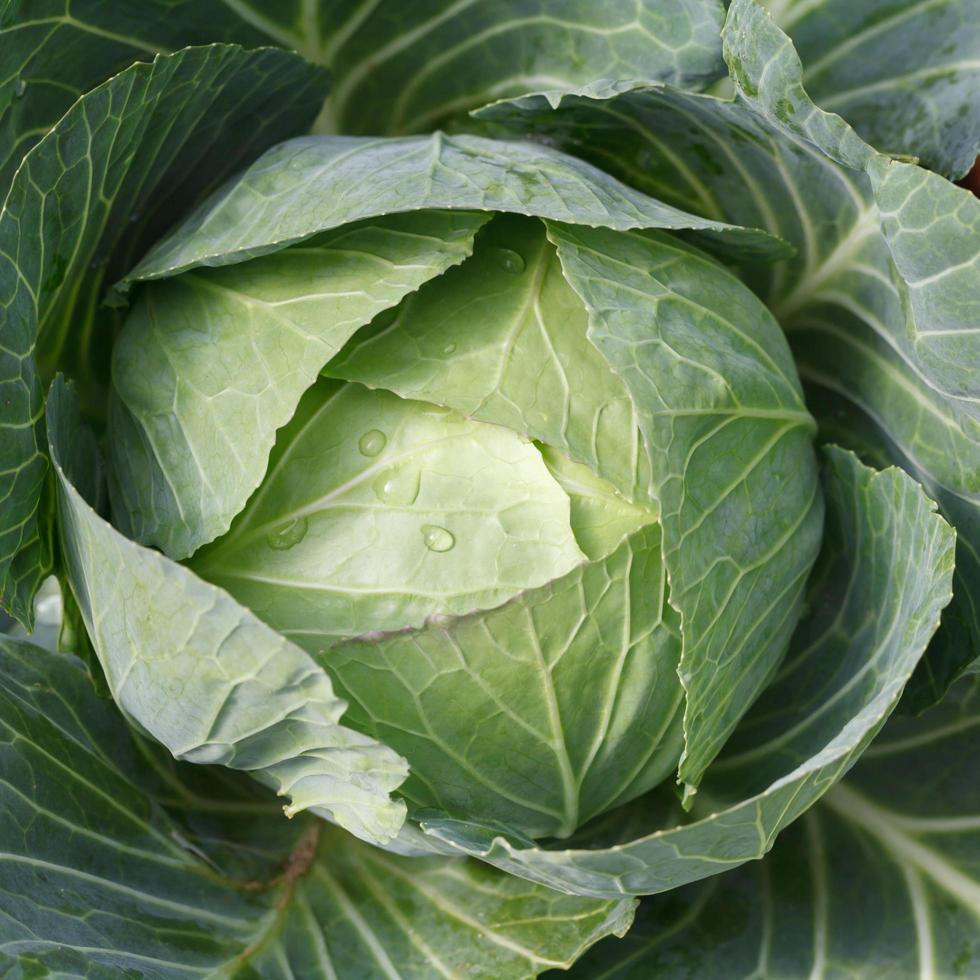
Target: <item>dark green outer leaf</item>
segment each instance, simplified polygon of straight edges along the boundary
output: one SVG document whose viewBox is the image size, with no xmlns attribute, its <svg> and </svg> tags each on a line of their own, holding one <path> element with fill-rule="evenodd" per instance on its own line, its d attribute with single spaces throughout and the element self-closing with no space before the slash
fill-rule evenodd
<svg viewBox="0 0 980 980">
<path fill-rule="evenodd" d="M 196 44 L 234 42 L 252 46 L 269 44 L 269 37 L 234 15 L 222 0 L 9 0 L 0 16 L 0 200 L 4 196 L 19 162 L 68 109 L 77 98 L 136 61 L 149 61 L 157 54 Z"/>
<path fill-rule="evenodd" d="M 572 976 L 594 980 L 701 977 L 705 980 L 736 980 L 760 975 L 796 980 L 819 977 L 975 977 L 980 969 L 980 797 L 975 764 L 980 752 L 980 678 L 961 679 L 942 703 L 919 719 L 892 719 L 845 780 L 781 836 L 772 853 L 760 862 L 641 904 L 636 924 L 625 940 L 604 943 L 578 964 Z"/>
<path fill-rule="evenodd" d="M 881 433 L 880 439 L 891 456 L 921 481 L 959 531 L 957 596 L 952 621 L 915 699 L 924 704 L 980 656 L 980 504 L 980 312 L 980 200 L 937 175 L 913 165 L 889 160 L 864 143 L 844 120 L 815 106 L 804 89 L 801 63 L 791 43 L 754 0 L 734 0 L 725 29 L 725 55 L 739 88 L 754 110 L 793 139 L 806 141 L 844 166 L 863 172 L 849 178 L 863 199 L 849 233 L 819 271 L 773 304 L 784 323 L 802 337 L 795 345 L 804 370 L 817 384 L 851 402 Z"/>
<path fill-rule="evenodd" d="M 79 661 L 0 636 L 0 973 L 21 977 L 42 975 L 159 978 L 257 976 L 264 978 L 317 977 L 424 980 L 432 976 L 524 979 L 550 967 L 566 967 L 595 940 L 630 926 L 633 902 L 569 898 L 471 862 L 441 858 L 418 860 L 389 856 L 307 816 L 287 822 L 267 795 L 225 771 L 175 764 L 128 729 L 110 702 L 97 698 Z"/>
<path fill-rule="evenodd" d="M 788 659 L 766 699 L 743 720 L 731 749 L 710 770 L 697 799 L 710 814 L 689 823 L 636 838 L 629 812 L 621 819 L 629 837 L 613 836 L 616 846 L 549 851 L 506 840 L 497 828 L 479 827 L 433 815 L 422 818 L 423 829 L 436 838 L 512 872 L 568 891 L 598 895 L 659 893 L 730 869 L 767 853 L 778 833 L 826 793 L 866 749 L 897 702 L 950 597 L 954 535 L 916 484 L 898 468 L 879 473 L 862 466 L 852 454 L 830 449 L 824 482 L 828 519 L 812 617 L 801 621 Z M 634 814 L 650 801 L 639 800 L 630 808 Z"/>
<path fill-rule="evenodd" d="M 910 687 L 909 703 L 921 708 L 935 700 L 980 653 L 980 417 L 980 380 L 975 365 L 980 362 L 980 272 L 978 268 L 980 202 L 939 177 L 907 164 L 889 163 L 876 178 L 883 218 L 869 177 L 832 159 L 810 142 L 823 132 L 822 146 L 861 165 L 879 158 L 841 121 L 799 101 L 792 116 L 780 106 L 804 98 L 788 40 L 770 39 L 785 64 L 766 72 L 766 86 L 749 106 L 637 83 L 596 85 L 579 95 L 551 96 L 557 109 L 541 94 L 489 107 L 478 114 L 523 132 L 533 131 L 672 204 L 720 220 L 767 228 L 797 246 L 797 255 L 786 263 L 751 270 L 745 277 L 776 314 L 787 334 L 823 437 L 854 449 L 875 466 L 897 462 L 924 485 L 959 532 L 955 597 L 926 661 Z M 761 9 L 750 8 L 769 33 L 778 31 Z M 762 51 L 750 71 L 761 72 L 768 56 Z M 754 26 L 745 34 L 749 48 L 762 30 Z M 806 127 L 809 136 L 789 133 L 790 125 Z"/>
<path fill-rule="evenodd" d="M 918 157 L 924 166 L 955 179 L 969 170 L 980 149 L 980 101 L 975 97 L 980 83 L 980 4 L 975 0 L 882 0 L 860 3 L 849 0 L 763 0 L 778 23 L 793 40 L 804 64 L 803 82 L 820 107 L 843 115 L 864 139 L 883 152 Z"/>
<path fill-rule="evenodd" d="M 369 0 L 111 0 L 8 0 L 0 16 L 0 200 L 23 156 L 82 94 L 139 60 L 191 45 L 218 42 L 255 46 L 273 44 L 297 51 L 313 63 L 329 65 L 344 87 L 342 105 L 330 108 L 324 121 L 345 132 L 398 133 L 436 128 L 445 118 L 496 98 L 551 84 L 577 85 L 602 77 L 654 77 L 697 88 L 724 74 L 719 35 L 723 14 L 721 0 L 616 0 L 598 5 L 582 0 L 563 4 L 558 15 L 539 0 L 498 0 L 493 4 L 415 0 L 409 4 L 379 4 Z"/>
<path fill-rule="evenodd" d="M 250 160 L 265 147 L 305 127 L 319 106 L 325 85 L 324 73 L 291 54 L 270 50 L 247 53 L 232 47 L 214 46 L 160 58 L 151 65 L 137 64 L 80 99 L 23 163 L 0 216 L 0 570 L 1 601 L 19 620 L 30 622 L 32 594 L 52 563 L 47 514 L 42 511 L 42 492 L 47 466 L 43 447 L 42 386 L 59 362 L 71 364 L 75 375 L 96 402 L 104 365 L 98 361 L 105 339 L 105 313 L 96 314 L 108 261 L 112 255 L 125 267 L 132 252 L 218 180 Z M 134 224 L 148 206 L 153 211 Z"/>
<path fill-rule="evenodd" d="M 720 0 L 566 0 L 558 5 L 542 0 L 496 0 L 492 4 L 461 0 L 414 0 L 410 4 L 329 1 L 319 5 L 324 42 L 318 59 L 330 65 L 338 84 L 326 108 L 328 121 L 340 132 L 395 135 L 432 130 L 457 114 L 494 99 L 547 86 L 571 86 L 602 78 L 650 77 L 698 88 L 723 75 L 717 42 L 724 12 Z"/>
</svg>

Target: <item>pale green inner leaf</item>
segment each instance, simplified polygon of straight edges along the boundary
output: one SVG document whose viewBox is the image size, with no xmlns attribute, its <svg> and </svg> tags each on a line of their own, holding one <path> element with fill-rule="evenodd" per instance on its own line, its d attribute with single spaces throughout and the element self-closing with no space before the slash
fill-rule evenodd
<svg viewBox="0 0 980 980">
<path fill-rule="evenodd" d="M 412 769 L 403 791 L 412 802 L 476 820 L 502 821 L 530 836 L 567 835 L 592 817 L 666 779 L 675 768 L 683 746 L 682 721 L 684 695 L 677 674 L 681 643 L 677 617 L 668 604 L 659 525 L 652 523 L 633 533 L 603 560 L 583 564 L 541 588 L 524 592 L 498 608 L 475 615 L 433 622 L 420 631 L 402 631 L 379 638 L 346 642 L 325 651 L 319 658 L 349 702 L 351 722 L 406 755 Z"/>
<path fill-rule="evenodd" d="M 421 211 L 343 227 L 296 247 L 231 267 L 204 269 L 145 287 L 114 349 L 109 445 L 113 464 L 114 513 L 118 525 L 132 538 L 159 546 L 173 557 L 182 558 L 225 531 L 261 480 L 277 429 L 289 421 L 303 392 L 356 329 L 432 277 L 466 257 L 485 215 L 466 212 Z"/>
<path fill-rule="evenodd" d="M 397 834 L 405 817 L 404 803 L 389 796 L 406 777 L 406 762 L 389 748 L 338 722 L 347 707 L 334 693 L 328 677 L 302 650 L 282 637 L 229 596 L 156 551 L 129 541 L 96 513 L 75 487 L 75 470 L 91 476 L 94 461 L 79 451 L 87 442 L 73 391 L 58 377 L 47 402 L 49 446 L 55 470 L 67 576 L 114 699 L 127 717 L 165 746 L 176 758 L 201 764 L 220 764 L 246 771 L 288 799 L 287 815 L 310 809 L 366 840 L 384 844 Z"/>
<path fill-rule="evenodd" d="M 356 335 L 324 371 L 332 375 L 391 390 L 403 396 L 443 404 L 469 416 L 509 427 L 557 448 L 611 482 L 632 500 L 651 501 L 650 469 L 628 390 L 587 337 L 588 316 L 583 304 L 567 282 L 541 222 L 516 215 L 498 215 L 479 236 L 472 257 L 405 300 L 393 318 L 384 315 Z"/>
<path fill-rule="evenodd" d="M 595 561 L 608 555 L 623 539 L 649 524 L 656 523 L 659 517 L 659 507 L 654 503 L 643 505 L 634 504 L 621 495 L 612 485 L 595 474 L 586 466 L 570 459 L 550 446 L 540 444 L 539 448 L 548 470 L 569 497 L 571 524 L 579 545 L 591 561 Z"/>
<path fill-rule="evenodd" d="M 463 418 L 441 407 L 401 399 L 389 392 L 324 380 L 308 393 L 291 423 L 282 431 L 265 480 L 227 535 L 193 559 L 197 573 L 227 589 L 276 629 L 315 650 L 337 638 L 372 631 L 417 627 L 433 614 L 460 614 L 497 605 L 516 593 L 560 576 L 584 559 L 569 525 L 569 499 L 548 472 L 535 446 L 505 428 Z"/>
</svg>

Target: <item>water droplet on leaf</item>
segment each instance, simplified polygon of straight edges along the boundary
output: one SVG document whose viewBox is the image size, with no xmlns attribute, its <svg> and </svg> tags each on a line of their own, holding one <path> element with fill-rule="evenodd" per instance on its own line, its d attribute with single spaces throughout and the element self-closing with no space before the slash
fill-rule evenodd
<svg viewBox="0 0 980 980">
<path fill-rule="evenodd" d="M 415 466 L 404 466 L 387 470 L 377 477 L 372 485 L 376 495 L 381 502 L 394 506 L 408 506 L 414 503 L 420 492 L 420 472 Z"/>
<path fill-rule="evenodd" d="M 381 431 L 377 429 L 373 429 L 363 434 L 359 440 L 358 447 L 361 454 L 368 457 L 374 457 L 380 454 L 386 445 L 387 439 L 386 435 Z"/>
<path fill-rule="evenodd" d="M 27 83 L 25 80 L 19 78 L 15 85 L 15 98 L 21 98 L 26 93 Z"/>
<path fill-rule="evenodd" d="M 308 521 L 304 516 L 287 522 L 267 536 L 268 545 L 275 550 L 288 550 L 300 542 L 306 535 L 308 528 Z"/>
<path fill-rule="evenodd" d="M 449 551 L 454 547 L 455 539 L 452 533 L 443 527 L 435 525 L 423 525 L 421 529 L 425 546 L 431 551 L 440 553 Z"/>
<path fill-rule="evenodd" d="M 493 248 L 492 253 L 494 260 L 501 268 L 510 273 L 517 274 L 523 272 L 526 266 L 524 258 L 518 253 L 510 249 L 502 248 Z"/>
<path fill-rule="evenodd" d="M 456 351 L 457 347 L 456 343 L 451 342 L 443 346 L 442 353 L 446 355 L 450 355 Z"/>
</svg>

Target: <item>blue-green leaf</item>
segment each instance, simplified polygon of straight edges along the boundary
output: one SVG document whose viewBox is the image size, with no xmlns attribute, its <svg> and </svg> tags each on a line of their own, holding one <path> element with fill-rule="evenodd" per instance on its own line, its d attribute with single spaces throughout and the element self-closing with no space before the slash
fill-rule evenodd
<svg viewBox="0 0 980 980">
<path fill-rule="evenodd" d="M 773 125 L 859 173 L 846 175 L 860 196 L 852 227 L 823 265 L 773 303 L 784 325 L 800 334 L 796 347 L 805 374 L 868 418 L 886 452 L 922 482 L 960 532 L 957 594 L 948 636 L 944 638 L 914 699 L 920 707 L 942 692 L 957 675 L 980 657 L 980 613 L 976 598 L 980 584 L 980 370 L 980 199 L 935 174 L 908 163 L 890 161 L 863 142 L 844 120 L 815 106 L 804 89 L 802 65 L 790 41 L 753 0 L 734 0 L 726 27 L 725 53 L 736 82 L 749 104 Z"/>
<path fill-rule="evenodd" d="M 569 892 L 602 896 L 663 892 L 729 870 L 767 853 L 779 833 L 825 794 L 866 749 L 898 701 L 903 688 L 937 626 L 940 613 L 950 597 L 954 535 L 918 486 L 897 468 L 879 473 L 861 465 L 853 455 L 831 448 L 826 467 L 827 528 L 811 600 L 812 614 L 800 623 L 788 659 L 763 698 L 741 723 L 730 745 L 708 773 L 696 798 L 692 821 L 678 822 L 677 811 L 654 793 L 601 822 L 594 836 L 581 838 L 573 849 L 535 847 L 497 826 L 469 823 L 437 814 L 420 814 L 423 829 L 437 840 L 517 874 Z"/>
<path fill-rule="evenodd" d="M 68 366 L 91 410 L 98 412 L 104 398 L 111 315 L 99 309 L 105 275 L 122 272 L 137 251 L 161 232 L 177 213 L 267 146 L 307 126 L 325 91 L 325 75 L 295 56 L 270 50 L 247 53 L 234 47 L 212 46 L 133 66 L 81 98 L 24 160 L 0 216 L 0 544 L 0 593 L 4 607 L 26 623 L 32 616 L 32 596 L 51 564 L 49 503 L 42 494 L 47 472 L 42 413 L 43 389 L 59 366 Z"/>
<path fill-rule="evenodd" d="M 68 5 L 60 0 L 10 0 L 0 14 L 0 200 L 5 194 L 21 159 L 81 96 L 137 61 L 150 61 L 155 56 L 190 45 L 220 42 L 258 46 L 269 41 L 266 36 L 231 13 L 223 0 L 206 0 L 177 4 L 164 0 L 74 0 Z"/>
<path fill-rule="evenodd" d="M 685 747 L 677 776 L 693 794 L 704 772 L 784 655 L 799 612 L 805 582 L 820 545 L 823 509 L 812 442 L 815 425 L 805 407 L 789 349 L 773 317 L 746 287 L 713 261 L 663 234 L 618 234 L 599 229 L 549 225 L 564 271 L 589 310 L 589 337 L 629 390 L 649 451 L 662 528 L 671 604 L 680 614 L 684 646 L 678 671 L 686 692 Z"/>
<path fill-rule="evenodd" d="M 302 652 L 221 591 L 159 553 L 129 541 L 97 515 L 75 485 L 91 479 L 96 467 L 84 451 L 85 437 L 73 391 L 58 378 L 47 401 L 49 448 L 57 480 L 61 535 L 69 581 L 114 698 L 125 714 L 180 759 L 200 763 L 218 763 L 249 772 L 290 799 L 286 813 L 314 809 L 365 840 L 387 842 L 397 833 L 404 819 L 405 805 L 388 797 L 408 775 L 404 761 L 388 748 L 338 723 L 347 705 L 334 695 L 327 675 Z"/>
<path fill-rule="evenodd" d="M 980 8 L 974 0 L 888 0 L 874 3 L 857 3 L 847 0 L 763 0 L 778 24 L 791 37 L 803 61 L 803 83 L 820 107 L 841 114 L 863 138 L 883 152 L 917 157 L 927 167 L 954 179 L 969 170 L 980 149 L 980 106 L 975 95 L 980 84 Z"/>
<path fill-rule="evenodd" d="M 810 407 L 825 438 L 853 448 L 877 466 L 897 462 L 923 484 L 958 531 L 956 591 L 940 632 L 910 689 L 908 704 L 919 709 L 934 701 L 980 653 L 980 406 L 978 307 L 980 201 L 936 175 L 908 164 L 884 161 L 841 120 L 812 106 L 802 88 L 800 66 L 787 39 L 758 6 L 734 3 L 728 44 L 732 69 L 756 93 L 732 103 L 642 83 L 590 86 L 581 93 L 530 96 L 483 109 L 478 115 L 514 131 L 532 131 L 674 205 L 719 220 L 766 228 L 795 245 L 798 254 L 785 263 L 749 270 L 744 277 L 773 310 L 788 336 Z"/>
<path fill-rule="evenodd" d="M 742 257 L 778 258 L 789 254 L 785 244 L 765 233 L 700 218 L 639 193 L 592 166 L 543 145 L 437 132 L 429 136 L 394 139 L 313 136 L 294 139 L 276 146 L 194 212 L 177 229 L 157 243 L 122 283 L 123 288 L 135 281 L 171 277 L 195 267 L 228 265 L 273 252 L 323 231 L 367 217 L 430 208 L 443 208 L 514 212 L 573 223 L 623 229 L 650 227 L 689 230 L 721 250 L 738 249 Z"/>
<path fill-rule="evenodd" d="M 919 719 L 893 718 L 847 777 L 780 837 L 772 853 L 760 862 L 642 903 L 634 927 L 625 939 L 605 942 L 577 965 L 571 976 L 589 980 L 644 980 L 651 976 L 672 980 L 696 976 L 711 980 L 744 980 L 761 975 L 796 980 L 825 976 L 972 977 L 980 970 L 980 800 L 975 770 L 980 747 L 980 680 L 971 677 L 957 683 L 943 702 Z"/>
<path fill-rule="evenodd" d="M 408 5 L 378 4 L 366 0 L 353 4 L 331 0 L 321 4 L 320 21 L 323 39 L 318 58 L 331 66 L 338 84 L 327 106 L 325 121 L 341 132 L 394 135 L 434 129 L 456 115 L 494 99 L 543 87 L 583 84 L 597 78 L 653 77 L 685 86 L 700 87 L 723 75 L 718 40 L 723 14 L 721 0 L 607 0 L 599 5 L 585 0 L 567 0 L 555 8 L 536 0 L 499 0 L 491 5 L 470 2 L 444 3 L 439 0 L 416 0 Z"/>
<path fill-rule="evenodd" d="M 472 862 L 451 858 L 407 859 L 383 853 L 308 815 L 287 822 L 260 787 L 225 770 L 177 764 L 129 730 L 110 702 L 96 696 L 79 661 L 0 636 L 0 971 L 14 975 L 168 978 L 252 976 L 282 980 L 298 976 L 426 980 L 432 975 L 524 980 L 552 967 L 566 967 L 598 938 L 627 930 L 632 917 L 632 901 L 571 898 Z"/>
</svg>

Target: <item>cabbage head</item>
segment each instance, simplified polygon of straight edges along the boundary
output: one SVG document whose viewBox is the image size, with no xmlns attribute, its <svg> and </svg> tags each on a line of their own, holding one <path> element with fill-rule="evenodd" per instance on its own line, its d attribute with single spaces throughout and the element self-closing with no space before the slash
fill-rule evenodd
<svg viewBox="0 0 980 980">
<path fill-rule="evenodd" d="M 980 147 L 976 86 L 980 34 L 970 4 L 890 2 L 880 17 L 839 0 L 609 3 L 306 3 L 298 13 L 270 3 L 124 3 L 46 17 L 15 1 L 0 18 L 0 43 L 16 81 L 0 94 L 0 179 L 0 593 L 9 616 L 0 647 L 0 962 L 16 976 L 531 977 L 561 967 L 580 977 L 972 976 L 980 972 L 980 803 L 975 722 L 980 635 L 980 200 L 958 185 Z"/>
</svg>

